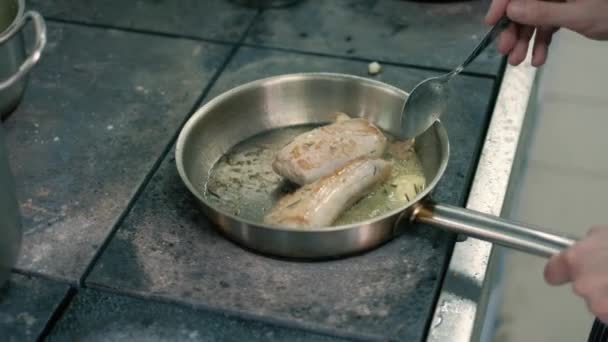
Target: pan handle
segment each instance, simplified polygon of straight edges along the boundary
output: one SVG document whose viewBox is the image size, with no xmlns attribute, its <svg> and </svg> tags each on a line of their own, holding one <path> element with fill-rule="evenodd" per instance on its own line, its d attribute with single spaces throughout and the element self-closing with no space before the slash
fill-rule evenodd
<svg viewBox="0 0 608 342">
<path fill-rule="evenodd" d="M 459 233 L 531 254 L 548 258 L 560 252 L 574 244 L 576 240 L 550 233 L 529 225 L 518 223 L 482 213 L 448 205 L 429 202 L 419 205 L 414 214 L 414 220 L 419 222 L 428 224 L 454 232 Z"/>
</svg>

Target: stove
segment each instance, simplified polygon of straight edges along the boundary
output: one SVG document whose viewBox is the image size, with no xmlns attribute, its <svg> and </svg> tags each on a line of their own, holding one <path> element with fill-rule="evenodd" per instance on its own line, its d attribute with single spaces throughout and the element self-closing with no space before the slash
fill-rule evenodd
<svg viewBox="0 0 608 342">
<path fill-rule="evenodd" d="M 292 6 L 263 10 L 250 8 L 225 0 L 165 2 L 153 1 L 38 1 L 29 2 L 48 19 L 49 43 L 39 66 L 34 69 L 22 104 L 4 123 L 25 224 L 24 248 L 6 297 L 45 298 L 37 309 L 35 300 L 24 301 L 20 307 L 0 301 L 0 312 L 30 324 L 28 329 L 0 327 L 15 339 L 39 336 L 66 339 L 102 337 L 112 340 L 143 336 L 145 340 L 177 339 L 318 340 L 424 340 L 456 237 L 432 227 L 417 225 L 396 239 L 366 253 L 349 258 L 318 262 L 298 262 L 262 256 L 234 244 L 217 232 L 180 181 L 174 162 L 173 145 L 181 126 L 198 107 L 227 89 L 259 78 L 294 72 L 338 72 L 370 77 L 409 91 L 421 79 L 439 74 L 460 63 L 486 30 L 481 21 L 487 7 L 481 2 L 429 4 L 400 1 L 343 0 L 337 1 L 300 1 Z M 450 101 L 451 111 L 444 120 L 452 147 L 448 170 L 432 196 L 440 202 L 464 206 L 487 126 L 503 60 L 490 50 L 454 81 L 455 96 Z M 382 72 L 375 76 L 368 75 L 368 63 L 379 60 Z"/>
</svg>

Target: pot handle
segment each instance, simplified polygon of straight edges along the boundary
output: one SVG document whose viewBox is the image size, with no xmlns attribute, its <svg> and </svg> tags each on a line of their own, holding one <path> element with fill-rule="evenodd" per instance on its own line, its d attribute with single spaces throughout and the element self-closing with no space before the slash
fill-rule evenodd
<svg viewBox="0 0 608 342">
<path fill-rule="evenodd" d="M 507 220 L 471 210 L 443 204 L 430 203 L 421 204 L 415 209 L 413 220 L 428 224 L 454 232 L 459 233 L 524 252 L 542 257 L 548 258 L 560 252 L 574 244 L 576 240 L 544 231 L 535 227 Z"/>
<path fill-rule="evenodd" d="M 36 38 L 35 44 L 31 53 L 20 66 L 16 73 L 4 80 L 0 81 L 0 90 L 4 90 L 22 78 L 40 59 L 42 50 L 44 49 L 47 39 L 45 22 L 42 16 L 38 13 L 34 11 L 27 11 L 24 15 L 21 21 L 10 30 L 7 34 L 0 38 L 0 44 L 4 43 L 12 37 L 23 28 L 26 22 L 30 19 L 33 21 Z"/>
</svg>

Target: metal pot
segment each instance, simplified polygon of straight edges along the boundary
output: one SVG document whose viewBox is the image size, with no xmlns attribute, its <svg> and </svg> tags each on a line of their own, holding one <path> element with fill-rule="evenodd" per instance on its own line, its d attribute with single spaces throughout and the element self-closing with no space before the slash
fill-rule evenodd
<svg viewBox="0 0 608 342">
<path fill-rule="evenodd" d="M 9 168 L 7 151 L 5 146 L 4 135 L 1 125 L 0 127 L 0 287 L 5 283 L 8 278 L 11 269 L 15 264 L 21 244 L 22 233 L 19 213 L 15 190 L 14 182 Z"/>
<path fill-rule="evenodd" d="M 21 100 L 27 81 L 27 74 L 31 69 L 39 60 L 43 49 L 46 44 L 46 28 L 44 20 L 41 15 L 33 11 L 29 11 L 25 12 L 25 5 L 24 0 L 5 0 L 0 3 L 0 116 L 3 117 L 14 110 Z M 26 54 L 25 45 L 22 30 L 28 20 L 32 20 L 34 25 L 35 39 L 34 47 L 29 55 Z"/>
</svg>

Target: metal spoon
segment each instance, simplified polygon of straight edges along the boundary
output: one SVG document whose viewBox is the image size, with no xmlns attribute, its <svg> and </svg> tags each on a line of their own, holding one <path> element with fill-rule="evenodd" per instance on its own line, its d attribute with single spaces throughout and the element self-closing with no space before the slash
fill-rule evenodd
<svg viewBox="0 0 608 342">
<path fill-rule="evenodd" d="M 452 71 L 442 76 L 429 78 L 421 82 L 414 87 L 404 104 L 401 117 L 400 130 L 397 134 L 403 139 L 414 138 L 425 131 L 442 115 L 447 111 L 448 93 L 447 83 L 466 68 L 487 46 L 491 44 L 499 33 L 508 26 L 511 21 L 508 17 L 503 16 L 491 30 L 486 35 L 462 64 Z"/>
</svg>

